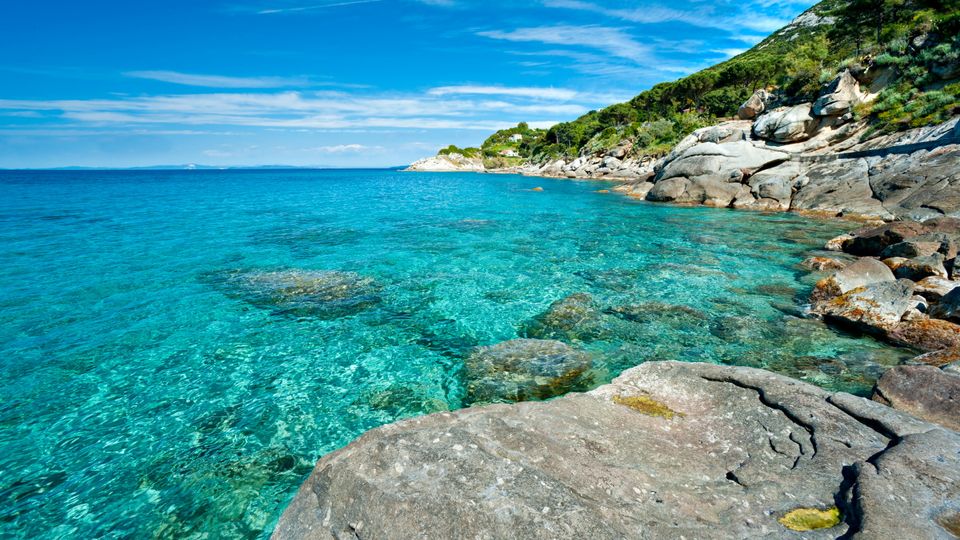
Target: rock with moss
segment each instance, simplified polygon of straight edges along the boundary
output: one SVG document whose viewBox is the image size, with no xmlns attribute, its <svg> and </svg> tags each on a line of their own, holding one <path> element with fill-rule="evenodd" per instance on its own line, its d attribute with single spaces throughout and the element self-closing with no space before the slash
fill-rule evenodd
<svg viewBox="0 0 960 540">
<path fill-rule="evenodd" d="M 550 401 L 480 407 L 410 419 L 370 431 L 346 447 L 322 458 L 278 522 L 274 539 L 329 538 L 757 538 L 800 539 L 944 538 L 953 520 L 952 507 L 944 502 L 960 499 L 960 472 L 960 435 L 869 400 L 824 389 L 757 369 L 654 361 L 626 371 L 612 383 L 585 394 L 573 394 Z"/>
<path fill-rule="evenodd" d="M 864 258 L 846 266 L 818 282 L 815 287 L 811 297 L 815 307 L 818 303 L 825 302 L 857 288 L 881 282 L 893 282 L 896 278 L 890 269 L 883 263 L 872 259 Z"/>
<path fill-rule="evenodd" d="M 238 297 L 258 307 L 272 310 L 276 314 L 294 317 L 311 317 L 329 319 L 355 314 L 381 303 L 380 287 L 373 279 L 353 272 L 300 270 L 261 272 L 232 272 L 220 275 L 213 279 L 217 286 L 225 289 L 230 296 Z"/>
<path fill-rule="evenodd" d="M 474 403 L 507 402 L 546 399 L 588 387 L 592 382 L 591 372 L 592 360 L 589 354 L 559 341 L 535 339 L 514 339 L 486 347 L 480 347 L 466 359 L 464 371 L 467 390 L 467 402 Z"/>
<path fill-rule="evenodd" d="M 604 324 L 602 312 L 592 296 L 586 293 L 576 293 L 553 303 L 546 311 L 524 324 L 519 331 L 521 335 L 528 338 L 582 341 L 586 342 L 602 339 L 609 335 L 609 330 Z"/>
</svg>

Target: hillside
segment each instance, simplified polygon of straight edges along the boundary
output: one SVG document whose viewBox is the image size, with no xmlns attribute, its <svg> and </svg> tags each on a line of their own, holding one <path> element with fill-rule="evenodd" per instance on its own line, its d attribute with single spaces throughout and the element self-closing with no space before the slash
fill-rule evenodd
<svg viewBox="0 0 960 540">
<path fill-rule="evenodd" d="M 492 134 L 480 147 L 463 151 L 482 156 L 487 169 L 491 169 L 611 155 L 617 159 L 645 163 L 667 155 L 674 146 L 694 130 L 735 117 L 750 98 L 762 100 L 762 109 L 813 101 L 838 75 L 848 71 L 864 89 L 865 96 L 851 112 L 854 121 L 862 121 L 869 127 L 858 135 L 863 138 L 941 123 L 960 113 L 960 6 L 959 0 L 825 0 L 800 15 L 792 22 L 747 51 L 731 59 L 678 80 L 658 84 L 624 103 L 616 104 L 544 130 L 531 130 L 524 124 Z M 750 107 L 741 117 L 750 118 Z"/>
</svg>

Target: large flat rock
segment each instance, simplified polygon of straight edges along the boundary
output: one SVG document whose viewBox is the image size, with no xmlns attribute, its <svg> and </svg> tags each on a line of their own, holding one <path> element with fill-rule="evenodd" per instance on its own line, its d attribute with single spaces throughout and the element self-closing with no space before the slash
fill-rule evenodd
<svg viewBox="0 0 960 540">
<path fill-rule="evenodd" d="M 960 436 L 869 400 L 825 390 L 762 370 L 673 362 L 651 362 L 629 370 L 612 383 L 585 394 L 573 394 L 550 401 L 480 407 L 410 419 L 370 431 L 346 447 L 322 458 L 278 523 L 273 538 L 813 538 L 948 538 L 942 524 L 954 523 L 960 503 Z M 812 514 L 824 528 L 796 532 L 782 524 Z"/>
</svg>

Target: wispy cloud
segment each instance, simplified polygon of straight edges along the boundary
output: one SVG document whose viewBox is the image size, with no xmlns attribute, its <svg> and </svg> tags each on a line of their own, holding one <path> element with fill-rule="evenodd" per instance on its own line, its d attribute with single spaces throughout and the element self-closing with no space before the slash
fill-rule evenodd
<svg viewBox="0 0 960 540">
<path fill-rule="evenodd" d="M 338 7 L 381 2 L 383 0 L 352 0 L 348 1 L 320 4 L 316 4 L 281 8 L 264 9 L 257 11 L 257 14 L 265 15 L 302 12 Z"/>
<path fill-rule="evenodd" d="M 483 87 L 476 87 L 479 98 L 466 98 L 456 92 L 398 95 L 360 95 L 330 91 L 308 92 L 187 94 L 87 100 L 0 100 L 0 117 L 28 112 L 51 121 L 69 121 L 75 126 L 91 127 L 159 125 L 168 126 L 224 126 L 290 129 L 460 129 L 497 130 L 522 120 L 555 123 L 554 118 L 574 117 L 589 110 L 587 104 L 545 101 L 522 88 L 512 93 L 510 88 L 495 86 L 499 99 L 486 99 Z M 559 92 L 555 97 L 568 97 Z"/>
<path fill-rule="evenodd" d="M 330 154 L 339 154 L 346 153 L 363 152 L 380 147 L 372 147 L 365 145 L 353 143 L 354 144 L 348 144 L 330 145 L 317 147 L 306 149 L 308 151 Z"/>
<path fill-rule="evenodd" d="M 581 0 L 544 0 L 543 5 L 547 7 L 591 12 L 613 18 L 640 24 L 654 24 L 675 21 L 705 28 L 711 28 L 729 31 L 733 29 L 747 29 L 760 32 L 769 32 L 780 28 L 790 22 L 790 19 L 773 16 L 749 9 L 754 3 L 744 2 L 740 8 L 736 5 L 722 6 L 722 12 L 717 12 L 714 6 L 701 6 L 697 9 L 680 10 L 660 5 L 648 5 L 636 8 L 610 8 L 600 4 Z"/>
<path fill-rule="evenodd" d="M 622 29 L 593 25 L 578 26 L 574 25 L 555 25 L 514 29 L 510 31 L 496 30 L 477 32 L 478 35 L 489 38 L 514 42 L 533 42 L 552 45 L 587 47 L 601 51 L 611 56 L 622 58 L 638 63 L 644 63 L 650 59 L 650 48 L 640 43 Z"/>
<path fill-rule="evenodd" d="M 557 88 L 512 87 L 468 85 L 437 87 L 429 90 L 427 94 L 436 96 L 453 95 L 488 95 L 513 96 L 549 100 L 563 101 L 572 99 L 577 96 L 577 92 L 572 90 Z"/>
<path fill-rule="evenodd" d="M 277 88 L 304 86 L 311 83 L 306 77 L 237 77 L 203 74 L 193 74 L 174 71 L 147 70 L 145 71 L 131 71 L 123 74 L 127 77 L 152 80 L 188 86 L 229 89 L 233 88 L 240 89 Z"/>
</svg>

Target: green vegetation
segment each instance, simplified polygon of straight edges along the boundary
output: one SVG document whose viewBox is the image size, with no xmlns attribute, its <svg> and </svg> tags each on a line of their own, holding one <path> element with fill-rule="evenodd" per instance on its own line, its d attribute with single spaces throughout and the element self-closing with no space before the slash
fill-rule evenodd
<svg viewBox="0 0 960 540">
<path fill-rule="evenodd" d="M 467 158 L 476 158 L 481 156 L 481 149 L 474 147 L 460 148 L 454 145 L 449 145 L 449 146 L 439 151 L 438 155 L 460 154 Z"/>
<path fill-rule="evenodd" d="M 812 101 L 837 74 L 848 68 L 864 87 L 872 85 L 885 88 L 874 102 L 856 108 L 855 115 L 871 123 L 869 134 L 890 132 L 942 122 L 960 113 L 960 0 L 825 0 L 804 13 L 804 24 L 792 24 L 768 37 L 753 48 L 729 60 L 673 82 L 660 83 L 631 99 L 556 125 L 547 130 L 532 130 L 525 124 L 493 134 L 482 146 L 483 157 L 491 164 L 518 164 L 524 160 L 539 163 L 562 157 L 569 159 L 582 154 L 598 155 L 620 145 L 629 145 L 629 157 L 662 156 L 691 131 L 735 115 L 740 105 L 757 89 L 771 89 L 784 104 Z M 521 140 L 510 139 L 519 133 Z"/>
</svg>

